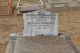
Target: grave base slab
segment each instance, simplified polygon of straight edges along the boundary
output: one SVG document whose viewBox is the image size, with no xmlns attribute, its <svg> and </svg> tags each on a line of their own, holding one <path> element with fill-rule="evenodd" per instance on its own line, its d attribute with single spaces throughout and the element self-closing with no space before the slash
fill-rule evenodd
<svg viewBox="0 0 80 53">
<path fill-rule="evenodd" d="M 68 42 L 64 36 L 55 36 L 57 37 L 49 36 L 37 36 L 29 37 L 21 35 L 16 34 L 16 38 L 17 39 L 13 40 L 10 41 L 6 50 L 6 53 L 75 53 L 75 52 Z"/>
</svg>

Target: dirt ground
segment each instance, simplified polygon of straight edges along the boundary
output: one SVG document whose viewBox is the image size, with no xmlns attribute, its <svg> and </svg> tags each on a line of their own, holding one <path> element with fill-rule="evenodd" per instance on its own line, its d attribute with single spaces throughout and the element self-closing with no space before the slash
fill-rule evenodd
<svg viewBox="0 0 80 53">
<path fill-rule="evenodd" d="M 73 41 L 76 45 L 80 45 L 80 26 L 79 28 L 80 24 L 80 11 L 69 11 L 67 12 L 61 12 L 59 15 L 59 30 L 63 32 L 66 32 L 72 34 L 72 37 Z"/>
<path fill-rule="evenodd" d="M 5 51 L 6 46 L 8 42 L 9 37 L 8 39 L 8 37 L 10 34 L 11 33 L 17 32 L 21 32 L 23 27 L 22 23 L 23 23 L 22 19 L 23 21 L 22 16 L 0 16 L 0 53 L 4 53 Z"/>
<path fill-rule="evenodd" d="M 72 37 L 73 41 L 76 45 L 80 45 L 80 26 L 79 28 L 80 24 L 80 11 L 71 11 L 67 12 L 59 12 L 59 31 L 62 32 L 66 32 L 72 34 Z M 4 53 L 7 43 L 8 37 L 10 34 L 11 33 L 18 32 L 22 32 L 23 30 L 23 20 L 22 16 L 0 16 L 0 53 Z"/>
</svg>

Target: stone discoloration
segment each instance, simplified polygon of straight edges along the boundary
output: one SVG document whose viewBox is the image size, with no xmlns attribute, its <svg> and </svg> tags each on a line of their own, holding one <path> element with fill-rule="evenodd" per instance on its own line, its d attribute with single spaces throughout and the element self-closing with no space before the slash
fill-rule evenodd
<svg viewBox="0 0 80 53">
<path fill-rule="evenodd" d="M 69 44 L 66 40 L 65 38 L 61 37 L 57 37 L 55 38 L 42 36 L 38 36 L 34 37 L 21 37 L 17 38 L 15 48 L 14 53 L 54 53 L 52 52 L 57 53 L 74 53 L 73 49 L 71 48 Z"/>
</svg>

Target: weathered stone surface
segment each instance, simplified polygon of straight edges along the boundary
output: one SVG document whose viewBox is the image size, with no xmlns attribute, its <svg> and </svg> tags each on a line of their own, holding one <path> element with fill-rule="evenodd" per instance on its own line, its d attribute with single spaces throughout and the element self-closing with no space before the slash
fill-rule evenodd
<svg viewBox="0 0 80 53">
<path fill-rule="evenodd" d="M 29 36 L 42 35 L 52 35 L 57 36 L 58 34 L 58 15 L 54 13 L 42 10 L 38 10 L 40 11 L 29 12 L 31 13 L 25 13 L 23 14 L 24 20 L 24 32 L 23 30 L 24 36 Z"/>
<path fill-rule="evenodd" d="M 80 53 L 80 45 L 78 45 L 77 48 L 79 53 Z"/>
<path fill-rule="evenodd" d="M 51 37 L 40 36 L 37 36 L 33 37 L 19 37 L 17 38 L 15 48 L 14 53 L 75 53 L 69 43 L 67 42 L 65 38 L 61 37 L 55 37 L 57 38 Z"/>
<path fill-rule="evenodd" d="M 14 50 L 16 41 L 14 40 L 10 40 L 8 45 L 7 46 L 5 53 L 14 53 Z"/>
</svg>

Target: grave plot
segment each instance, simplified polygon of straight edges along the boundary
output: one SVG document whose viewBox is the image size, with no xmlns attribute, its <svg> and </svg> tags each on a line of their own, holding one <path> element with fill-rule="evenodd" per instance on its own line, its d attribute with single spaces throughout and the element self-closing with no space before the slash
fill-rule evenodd
<svg viewBox="0 0 80 53">
<path fill-rule="evenodd" d="M 24 30 L 21 36 L 18 36 L 15 42 L 16 43 L 12 43 L 16 45 L 13 45 L 13 50 L 11 51 L 10 49 L 11 52 L 16 53 L 54 53 L 52 52 L 57 53 L 79 53 L 77 49 L 74 48 L 76 48 L 75 45 L 73 45 L 71 41 L 64 40 L 66 39 L 64 38 L 60 38 L 60 36 L 58 36 L 59 32 L 58 31 L 58 18 L 55 13 L 52 14 L 51 12 L 43 11 L 36 11 L 32 10 L 32 11 L 23 12 L 24 14 L 23 18 L 24 16 Z M 56 35 L 57 36 L 55 39 L 52 37 Z M 15 36 L 13 39 L 15 39 L 17 35 L 16 33 Z M 46 35 L 48 37 L 43 37 Z M 41 35 L 43 36 L 38 36 Z M 27 37 L 28 36 L 30 37 Z M 32 37 L 33 36 L 35 37 Z"/>
<path fill-rule="evenodd" d="M 52 52 L 57 53 L 79 53 L 77 49 L 73 43 L 72 42 L 70 38 L 71 37 L 64 37 L 58 36 L 59 32 L 58 31 L 58 15 L 57 17 L 56 13 L 51 13 L 53 12 L 46 11 L 42 9 L 38 11 L 35 11 L 24 13 L 23 17 L 24 19 L 24 28 L 23 33 L 20 34 L 22 35 L 14 34 L 13 35 L 12 39 L 13 41 L 12 42 L 13 44 L 9 46 L 10 48 L 7 49 L 9 50 L 5 50 L 9 53 L 9 51 L 15 53 L 54 53 Z M 12 46 L 12 49 L 10 49 L 11 47 L 10 46 Z"/>
<path fill-rule="evenodd" d="M 60 37 L 62 36 L 58 37 L 54 37 L 40 36 L 28 37 L 24 36 L 24 37 L 20 35 L 21 36 L 17 36 L 16 40 L 12 40 L 12 41 L 12 45 L 11 43 L 11 42 L 8 44 L 11 44 L 7 50 L 8 53 L 12 53 L 10 52 L 15 53 L 79 53 L 78 50 L 77 50 L 74 48 L 73 47 L 71 44 L 72 43 L 69 43 L 67 39 L 66 40 L 65 36 Z M 70 41 L 70 40 L 69 39 L 69 41 Z M 75 48 L 75 45 L 74 46 Z M 12 49 L 11 50 L 11 48 L 12 48 Z"/>
</svg>

